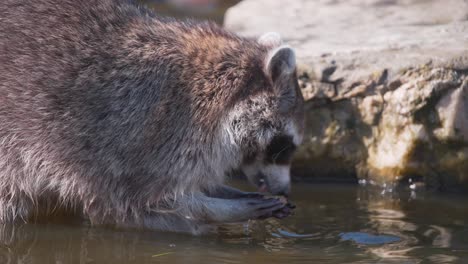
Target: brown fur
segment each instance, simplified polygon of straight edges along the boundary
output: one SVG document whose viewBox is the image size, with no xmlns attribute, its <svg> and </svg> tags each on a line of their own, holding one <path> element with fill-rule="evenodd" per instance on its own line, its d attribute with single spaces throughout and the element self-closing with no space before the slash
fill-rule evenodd
<svg viewBox="0 0 468 264">
<path fill-rule="evenodd" d="M 214 193 L 222 184 L 226 172 L 238 168 L 247 152 L 253 152 L 247 146 L 264 149 L 268 143 L 260 147 L 253 138 L 248 145 L 243 137 L 228 135 L 232 130 L 233 111 L 243 102 L 260 99 L 270 104 L 259 107 L 259 113 L 267 113 L 271 123 L 275 123 L 271 114 L 280 97 L 274 90 L 271 77 L 265 70 L 265 61 L 271 49 L 253 40 L 242 38 L 225 31 L 212 23 L 187 21 L 183 22 L 158 17 L 151 12 L 126 1 L 113 0 L 4 0 L 0 5 L 0 221 L 27 220 L 39 206 L 39 201 L 48 201 L 50 208 L 67 206 L 75 208 L 95 224 L 115 224 L 125 226 L 139 226 L 168 230 L 187 230 L 177 222 L 189 222 L 190 233 L 194 222 L 201 223 L 219 220 L 207 212 L 219 205 L 206 206 L 215 200 L 205 200 L 204 193 Z"/>
</svg>

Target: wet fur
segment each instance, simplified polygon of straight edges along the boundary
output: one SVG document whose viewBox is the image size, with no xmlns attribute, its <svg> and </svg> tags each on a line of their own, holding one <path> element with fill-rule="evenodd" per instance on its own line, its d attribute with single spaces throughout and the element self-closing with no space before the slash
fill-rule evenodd
<svg viewBox="0 0 468 264">
<path fill-rule="evenodd" d="M 28 220 L 38 210 L 52 211 L 57 207 L 69 207 L 89 218 L 93 224 L 111 224 L 198 233 L 196 223 L 216 222 L 221 219 L 211 219 L 206 205 L 213 201 L 205 199 L 204 193 L 215 193 L 222 185 L 226 172 L 239 167 L 246 153 L 258 148 L 258 144 L 241 141 L 260 130 L 245 128 L 241 119 L 253 117 L 239 109 L 245 106 L 270 120 L 264 104 L 275 104 L 276 96 L 272 93 L 270 81 L 264 72 L 264 61 L 270 50 L 256 41 L 239 37 L 223 30 L 214 24 L 189 21 L 183 22 L 159 17 L 144 9 L 126 1 L 58 0 L 4 0 L 0 5 L 0 221 Z M 263 137 L 267 142 L 273 135 L 271 130 L 261 130 L 271 134 Z"/>
</svg>

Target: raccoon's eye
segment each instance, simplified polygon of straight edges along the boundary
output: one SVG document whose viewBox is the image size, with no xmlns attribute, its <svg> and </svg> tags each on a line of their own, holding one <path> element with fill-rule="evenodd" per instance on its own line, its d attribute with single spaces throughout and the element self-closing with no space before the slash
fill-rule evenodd
<svg viewBox="0 0 468 264">
<path fill-rule="evenodd" d="M 294 144 L 291 136 L 282 135 L 278 136 L 275 136 L 272 140 L 268 146 L 266 150 L 266 163 L 284 164 L 288 164 L 291 160 L 293 155 L 296 148 Z"/>
</svg>

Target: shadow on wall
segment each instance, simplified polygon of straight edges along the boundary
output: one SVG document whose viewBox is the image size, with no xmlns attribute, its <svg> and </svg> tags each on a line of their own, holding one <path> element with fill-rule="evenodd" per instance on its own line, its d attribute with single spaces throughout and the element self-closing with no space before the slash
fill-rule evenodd
<svg viewBox="0 0 468 264">
<path fill-rule="evenodd" d="M 225 13 L 228 8 L 240 2 L 240 0 L 138 0 L 142 3 L 145 4 L 156 11 L 157 13 L 169 16 L 180 18 L 184 18 L 188 17 L 198 19 L 203 19 L 212 20 L 220 24 L 223 22 Z"/>
</svg>

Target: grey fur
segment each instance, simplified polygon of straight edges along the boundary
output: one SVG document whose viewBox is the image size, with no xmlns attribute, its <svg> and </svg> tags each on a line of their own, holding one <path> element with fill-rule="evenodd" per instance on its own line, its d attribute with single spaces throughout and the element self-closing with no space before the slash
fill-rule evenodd
<svg viewBox="0 0 468 264">
<path fill-rule="evenodd" d="M 294 72 L 276 79 L 266 70 L 265 62 L 272 50 L 253 40 L 238 37 L 211 23 L 183 22 L 158 17 L 149 11 L 125 0 L 3 0 L 0 6 L 0 221 L 28 220 L 37 213 L 49 213 L 58 207 L 70 208 L 87 218 L 93 223 L 198 233 L 208 224 L 270 217 L 284 206 L 281 202 L 242 192 L 235 196 L 222 185 L 226 173 L 260 158 L 276 134 L 287 134 L 292 122 L 298 133 L 302 134 L 302 103 Z M 286 112 L 279 110 L 285 101 L 291 102 Z"/>
</svg>

